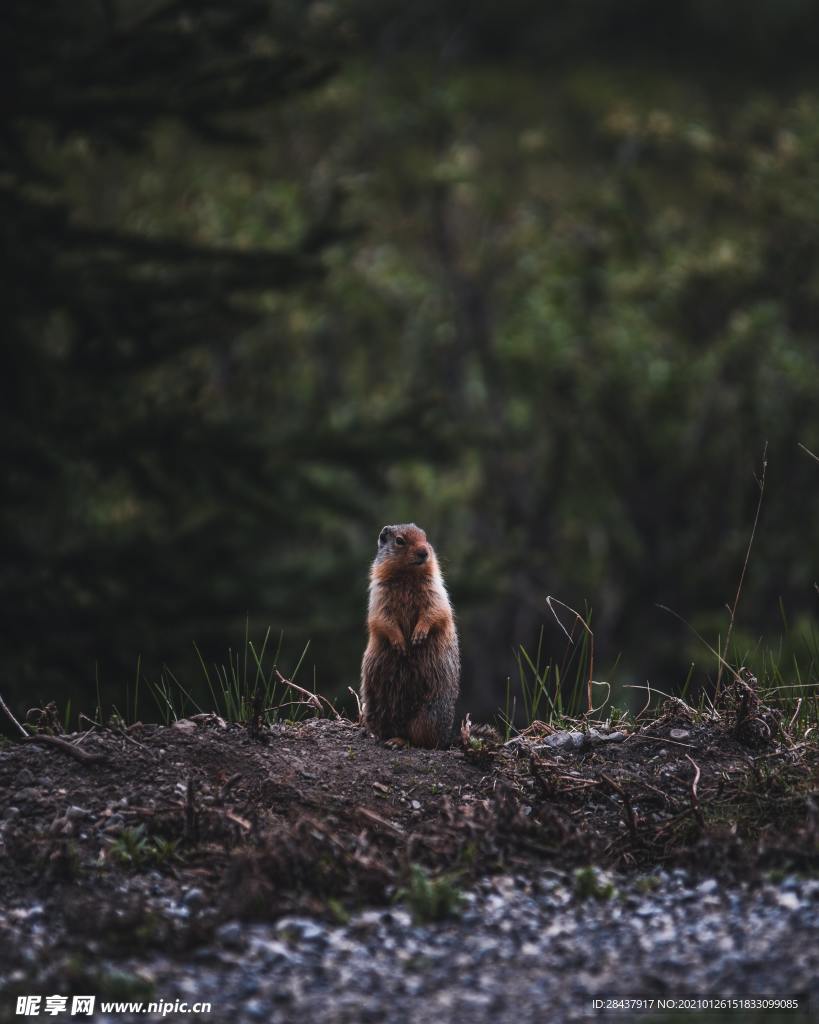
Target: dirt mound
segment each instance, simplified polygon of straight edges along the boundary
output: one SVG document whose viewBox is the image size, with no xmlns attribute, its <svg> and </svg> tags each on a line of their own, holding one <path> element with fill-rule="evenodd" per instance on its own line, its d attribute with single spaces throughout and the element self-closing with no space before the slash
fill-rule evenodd
<svg viewBox="0 0 819 1024">
<path fill-rule="evenodd" d="M 752 880 L 778 869 L 805 873 L 819 867 L 817 836 L 817 750 L 744 725 L 764 715 L 739 693 L 735 714 L 707 721 L 672 701 L 655 720 L 639 729 L 577 728 L 557 731 L 540 723 L 507 744 L 493 730 L 464 728 L 459 749 L 389 751 L 350 722 L 321 720 L 250 730 L 207 714 L 169 727 L 145 726 L 23 742 L 0 749 L 0 945 L 5 952 L 3 989 L 11 995 L 33 991 L 95 992 L 126 999 L 121 976 L 101 966 L 100 957 L 159 959 L 171 973 L 194 956 L 210 956 L 216 938 L 237 917 L 268 921 L 296 912 L 340 922 L 362 907 L 387 904 L 400 895 L 433 917 L 458 904 L 462 890 L 498 871 L 531 877 L 549 864 L 564 869 L 593 864 L 626 870 L 674 865 Z"/>
<path fill-rule="evenodd" d="M 387 901 L 415 867 L 465 878 L 537 859 L 567 865 L 595 862 L 621 868 L 661 863 L 722 865 L 722 870 L 817 866 L 817 751 L 769 740 L 760 750 L 758 729 L 750 747 L 740 725 L 753 717 L 739 705 L 732 723 L 699 721 L 679 702 L 669 702 L 660 716 L 642 729 L 616 733 L 593 729 L 558 732 L 542 727 L 504 746 L 491 734 L 465 735 L 461 751 L 387 750 L 350 722 L 315 719 L 263 731 L 258 737 L 209 715 L 171 727 L 150 726 L 86 736 L 80 749 L 100 758 L 80 763 L 60 749 L 28 743 L 0 751 L 0 818 L 3 840 L 0 870 L 5 903 L 54 897 L 61 885 L 102 899 L 121 877 L 150 874 L 166 896 L 193 878 L 209 905 L 229 914 L 269 917 L 301 906 L 321 913 L 334 906 Z"/>
</svg>

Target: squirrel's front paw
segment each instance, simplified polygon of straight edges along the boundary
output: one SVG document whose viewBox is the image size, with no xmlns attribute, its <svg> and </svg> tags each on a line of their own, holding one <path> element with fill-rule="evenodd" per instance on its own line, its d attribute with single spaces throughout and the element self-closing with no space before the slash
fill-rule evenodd
<svg viewBox="0 0 819 1024">
<path fill-rule="evenodd" d="M 412 642 L 413 646 L 417 646 L 427 639 L 429 632 L 428 627 L 416 627 L 412 636 Z"/>
<path fill-rule="evenodd" d="M 407 654 L 407 649 L 406 644 L 403 638 L 399 638 L 390 642 L 393 650 L 397 653 L 403 655 Z"/>
</svg>

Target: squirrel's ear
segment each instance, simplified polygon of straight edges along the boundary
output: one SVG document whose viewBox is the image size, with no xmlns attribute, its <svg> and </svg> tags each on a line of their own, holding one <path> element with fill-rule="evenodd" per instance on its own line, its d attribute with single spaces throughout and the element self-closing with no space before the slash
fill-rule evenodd
<svg viewBox="0 0 819 1024">
<path fill-rule="evenodd" d="M 384 545 L 392 534 L 391 527 L 385 526 L 382 530 L 379 536 L 378 541 L 379 545 Z"/>
</svg>

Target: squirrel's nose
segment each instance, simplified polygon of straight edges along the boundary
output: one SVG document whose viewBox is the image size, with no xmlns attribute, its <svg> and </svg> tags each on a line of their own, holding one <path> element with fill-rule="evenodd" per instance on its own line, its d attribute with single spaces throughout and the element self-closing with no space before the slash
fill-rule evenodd
<svg viewBox="0 0 819 1024">
<path fill-rule="evenodd" d="M 421 546 L 416 549 L 416 557 L 419 562 L 423 562 L 427 560 L 429 553 L 427 547 Z"/>
</svg>

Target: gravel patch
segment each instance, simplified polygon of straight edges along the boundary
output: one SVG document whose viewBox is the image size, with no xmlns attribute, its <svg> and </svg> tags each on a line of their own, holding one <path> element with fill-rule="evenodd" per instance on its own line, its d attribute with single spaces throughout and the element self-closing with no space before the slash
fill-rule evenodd
<svg viewBox="0 0 819 1024">
<path fill-rule="evenodd" d="M 690 876 L 682 869 L 629 877 L 592 870 L 578 874 L 545 868 L 532 877 L 504 875 L 484 880 L 466 895 L 458 917 L 433 924 L 416 924 L 406 906 L 360 912 L 337 926 L 306 916 L 290 916 L 269 924 L 229 921 L 220 925 L 206 943 L 180 957 L 142 955 L 109 960 L 100 948 L 99 969 L 151 992 L 143 998 L 212 1002 L 211 1020 L 341 1024 L 429 1022 L 516 1024 L 547 1021 L 632 1020 L 635 1013 L 593 1010 L 593 998 L 710 996 L 799 998 L 819 1009 L 819 880 L 791 877 L 750 887 Z M 14 923 L 15 938 L 27 948 L 28 970 L 0 979 L 8 983 L 35 976 L 47 950 L 47 924 L 35 910 Z M 183 917 L 197 913 L 201 895 L 192 889 L 173 911 Z M 119 1013 L 95 1018 L 115 1022 L 161 1019 Z M 164 1020 L 192 1020 L 193 1016 L 169 1013 Z"/>
</svg>

